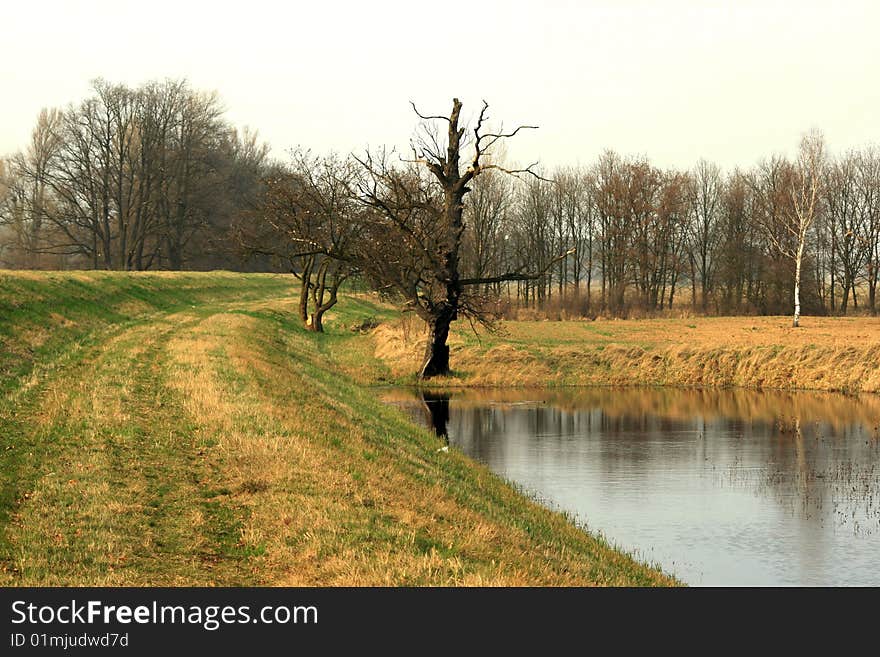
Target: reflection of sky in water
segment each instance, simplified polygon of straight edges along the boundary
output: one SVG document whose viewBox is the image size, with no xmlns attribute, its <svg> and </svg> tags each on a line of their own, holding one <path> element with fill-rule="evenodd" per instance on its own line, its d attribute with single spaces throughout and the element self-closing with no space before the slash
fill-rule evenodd
<svg viewBox="0 0 880 657">
<path fill-rule="evenodd" d="M 636 552 L 643 560 L 657 562 L 690 584 L 718 585 L 880 585 L 880 446 L 871 403 L 830 395 L 689 391 L 589 389 L 580 400 L 577 393 L 530 392 L 521 399 L 510 399 L 511 393 L 495 393 L 496 400 L 474 398 L 474 393 L 454 393 L 450 403 L 449 442 L 551 505 L 570 512 L 613 543 Z M 398 401 L 418 415 L 424 407 L 401 397 Z"/>
</svg>

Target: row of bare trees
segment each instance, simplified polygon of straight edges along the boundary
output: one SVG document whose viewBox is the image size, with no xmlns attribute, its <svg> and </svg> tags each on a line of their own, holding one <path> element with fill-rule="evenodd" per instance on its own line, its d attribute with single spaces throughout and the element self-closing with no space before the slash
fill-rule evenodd
<svg viewBox="0 0 880 657">
<path fill-rule="evenodd" d="M 574 310 L 628 315 L 631 311 L 654 312 L 685 304 L 702 313 L 785 313 L 802 304 L 812 313 L 845 313 L 853 307 L 877 311 L 876 294 L 880 256 L 880 151 L 870 147 L 829 158 L 820 134 L 806 134 L 794 160 L 773 156 L 747 171 L 736 170 L 726 174 L 716 165 L 702 160 L 690 171 L 661 170 L 642 157 L 624 157 L 608 150 L 591 166 L 553 170 L 543 179 L 518 180 L 494 175 L 481 178 L 467 204 L 464 261 L 468 270 L 482 277 L 526 266 L 539 269 L 564 249 L 575 246 L 576 255 L 557 262 L 540 279 L 522 281 L 503 290 L 524 304 L 539 308 L 565 302 Z"/>
<path fill-rule="evenodd" d="M 460 279 L 483 282 L 447 289 L 454 307 L 502 295 L 517 305 L 547 309 L 564 305 L 576 313 L 651 313 L 685 305 L 704 313 L 782 313 L 801 306 L 809 313 L 846 313 L 854 309 L 876 311 L 880 253 L 880 151 L 870 146 L 830 158 L 819 134 L 806 135 L 794 160 L 773 155 L 749 170 L 725 171 L 703 160 L 690 171 L 662 170 L 643 157 L 627 157 L 608 150 L 592 164 L 511 177 L 495 145 L 515 133 L 488 130 L 485 113 L 474 117 L 480 136 L 455 116 L 425 116 L 409 157 L 379 151 L 356 158 L 321 156 L 299 149 L 288 164 L 271 163 L 253 134 L 238 132 L 225 120 L 218 96 L 193 90 L 185 81 L 151 82 L 134 89 L 97 80 L 89 98 L 64 110 L 43 111 L 25 150 L 0 161 L 0 266 L 129 269 L 226 267 L 254 267 L 239 260 L 242 243 L 265 264 L 270 256 L 303 278 L 303 319 L 319 328 L 323 313 L 335 303 L 337 287 L 354 271 L 403 296 L 417 312 L 444 287 L 420 269 L 446 257 Z M 365 253 L 389 233 L 398 238 L 394 254 L 374 253 L 352 269 L 339 256 L 357 247 Z M 375 236 L 376 224 L 362 220 L 367 210 L 392 222 Z M 437 230 L 435 212 L 456 224 L 453 236 Z M 461 163 L 457 176 L 442 171 L 451 166 L 450 145 Z M 443 128 L 454 117 L 460 139 Z M 437 174 L 450 175 L 460 182 L 444 182 Z"/>
<path fill-rule="evenodd" d="M 135 88 L 98 79 L 92 84 L 92 94 L 79 104 L 41 112 L 26 149 L 4 160 L 0 176 L 0 218 L 3 248 L 0 255 L 6 265 L 76 267 L 128 270 L 224 265 L 229 257 L 212 257 L 213 245 L 242 209 L 255 205 L 268 150 L 251 133 L 237 133 L 223 117 L 223 109 L 217 95 L 195 91 L 184 81 L 151 82 Z"/>
</svg>

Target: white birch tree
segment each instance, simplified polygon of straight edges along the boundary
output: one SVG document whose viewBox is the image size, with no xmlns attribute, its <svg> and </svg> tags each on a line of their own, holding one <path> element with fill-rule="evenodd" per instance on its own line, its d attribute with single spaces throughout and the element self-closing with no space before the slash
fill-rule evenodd
<svg viewBox="0 0 880 657">
<path fill-rule="evenodd" d="M 758 175 L 749 181 L 760 202 L 761 207 L 755 222 L 762 226 L 773 248 L 784 257 L 792 259 L 795 265 L 793 298 L 794 304 L 793 327 L 799 327 L 801 310 L 800 295 L 803 259 L 809 232 L 820 212 L 823 195 L 825 156 L 825 146 L 822 134 L 814 130 L 804 135 L 801 140 L 796 161 L 792 164 L 777 158 L 763 164 Z"/>
</svg>

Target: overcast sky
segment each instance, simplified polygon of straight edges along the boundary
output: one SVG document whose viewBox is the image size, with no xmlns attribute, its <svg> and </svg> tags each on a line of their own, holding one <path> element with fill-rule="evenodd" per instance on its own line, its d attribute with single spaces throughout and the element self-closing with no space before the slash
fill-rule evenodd
<svg viewBox="0 0 880 657">
<path fill-rule="evenodd" d="M 195 87 L 219 91 L 233 123 L 255 127 L 279 156 L 296 144 L 345 152 L 379 144 L 405 145 L 416 124 L 408 100 L 414 100 L 423 112 L 447 113 L 454 95 L 473 111 L 484 97 L 504 124 L 535 123 L 541 130 L 518 137 L 507 149 L 512 160 L 539 160 L 548 166 L 591 162 L 604 148 L 647 155 L 659 166 L 689 167 L 702 156 L 727 167 L 749 165 L 772 152 L 793 153 L 800 135 L 813 126 L 823 130 L 833 152 L 880 140 L 880 1 L 803 1 L 615 0 L 497 2 L 493 0 L 425 3 L 380 1 L 196 2 L 180 0 L 45 1 L 3 0 L 0 39 L 0 153 L 8 153 L 24 145 L 41 106 L 63 106 L 86 96 L 90 80 L 97 76 L 134 85 L 153 78 L 187 77 Z"/>
</svg>

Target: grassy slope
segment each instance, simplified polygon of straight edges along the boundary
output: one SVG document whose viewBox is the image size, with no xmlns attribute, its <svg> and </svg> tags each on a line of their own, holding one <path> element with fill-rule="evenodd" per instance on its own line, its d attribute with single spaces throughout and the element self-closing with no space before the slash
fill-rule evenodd
<svg viewBox="0 0 880 657">
<path fill-rule="evenodd" d="M 451 340 L 454 375 L 439 383 L 447 385 L 521 386 L 532 385 L 660 385 L 824 390 L 848 392 L 880 392 L 880 318 L 802 318 L 800 329 L 793 329 L 789 317 L 726 317 L 616 321 L 503 322 L 500 333 L 476 336 L 466 326 L 459 326 Z M 376 354 L 387 363 L 387 378 L 403 380 L 412 375 L 420 349 L 418 330 L 401 322 L 376 330 Z"/>
<path fill-rule="evenodd" d="M 355 380 L 379 380 L 393 375 L 388 365 L 371 357 L 372 339 L 343 329 L 368 315 L 391 320 L 389 312 L 366 299 L 345 299 L 325 336 L 309 335 L 293 318 L 289 279 L 277 276 L 220 274 L 0 273 L 0 583 L 8 585 L 378 584 L 670 584 L 671 580 L 610 548 L 605 542 L 581 531 L 562 515 L 542 509 L 460 454 L 439 452 L 437 438 L 414 426 Z"/>
</svg>

